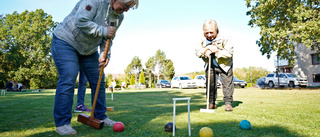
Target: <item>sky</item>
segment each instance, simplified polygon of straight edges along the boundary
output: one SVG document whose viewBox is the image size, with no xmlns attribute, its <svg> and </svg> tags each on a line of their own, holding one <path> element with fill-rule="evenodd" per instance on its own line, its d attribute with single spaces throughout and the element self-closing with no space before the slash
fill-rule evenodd
<svg viewBox="0 0 320 137">
<path fill-rule="evenodd" d="M 262 55 L 256 41 L 260 39 L 259 30 L 258 26 L 253 28 L 247 25 L 251 17 L 245 15 L 248 10 L 246 7 L 245 0 L 177 0 L 140 0 L 138 9 L 128 11 L 124 13 L 125 17 L 119 29 L 113 42 L 111 58 L 109 64 L 105 69 L 105 73 L 119 73 L 123 74 L 128 65 L 136 55 L 141 59 L 143 67 L 145 68 L 145 62 L 151 57 L 155 55 L 158 48 L 165 53 L 167 59 L 171 59 L 174 65 L 176 74 L 183 74 L 197 71 L 198 72 L 204 70 L 204 62 L 195 55 L 195 49 L 199 47 L 201 39 L 203 35 L 202 26 L 206 19 L 212 19 L 217 21 L 220 32 L 224 33 L 230 37 L 234 46 L 233 68 L 247 68 L 251 66 L 264 68 L 270 71 L 274 71 L 274 56 L 267 60 L 266 55 Z M 22 14 L 25 10 L 32 11 L 38 9 L 42 9 L 48 14 L 52 16 L 55 22 L 62 22 L 64 18 L 68 15 L 79 0 L 1 0 L 0 9 L 0 15 L 11 14 L 15 11 Z"/>
</svg>

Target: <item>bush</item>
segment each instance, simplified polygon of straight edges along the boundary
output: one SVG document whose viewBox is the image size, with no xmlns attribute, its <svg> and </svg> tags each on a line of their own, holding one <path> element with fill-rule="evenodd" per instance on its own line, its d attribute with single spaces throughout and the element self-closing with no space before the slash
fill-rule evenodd
<svg viewBox="0 0 320 137">
<path fill-rule="evenodd" d="M 135 83 L 135 79 L 133 74 L 132 73 L 130 81 L 130 85 L 134 85 Z"/>
<path fill-rule="evenodd" d="M 42 82 L 38 79 L 32 78 L 30 81 L 30 89 L 39 89 L 39 83 L 40 83 Z"/>
</svg>

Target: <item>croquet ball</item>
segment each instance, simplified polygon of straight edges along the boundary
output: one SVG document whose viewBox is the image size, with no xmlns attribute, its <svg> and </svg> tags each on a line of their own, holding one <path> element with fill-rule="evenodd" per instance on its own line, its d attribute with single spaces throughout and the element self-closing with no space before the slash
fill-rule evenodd
<svg viewBox="0 0 320 137">
<path fill-rule="evenodd" d="M 202 137 L 213 137 L 213 130 L 212 132 L 211 128 L 207 127 L 204 127 L 200 129 L 199 136 Z"/>
<path fill-rule="evenodd" d="M 241 130 L 242 129 L 246 129 L 245 130 L 251 129 L 251 125 L 249 121 L 247 120 L 242 120 L 239 125 L 240 125 Z"/>
<path fill-rule="evenodd" d="M 122 122 L 116 122 L 113 126 L 113 130 L 116 132 L 122 132 L 123 131 L 125 126 L 124 125 Z"/>
<path fill-rule="evenodd" d="M 168 132 L 173 132 L 173 123 L 171 122 L 167 122 L 169 123 L 166 123 L 165 127 L 165 131 Z M 176 130 L 176 127 L 175 128 Z"/>
</svg>

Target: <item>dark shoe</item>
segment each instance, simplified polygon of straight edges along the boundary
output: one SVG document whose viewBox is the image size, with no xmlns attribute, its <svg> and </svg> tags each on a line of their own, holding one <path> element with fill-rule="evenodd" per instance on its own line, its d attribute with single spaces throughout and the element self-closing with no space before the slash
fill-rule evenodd
<svg viewBox="0 0 320 137">
<path fill-rule="evenodd" d="M 86 108 L 84 104 L 80 105 L 75 107 L 77 108 L 73 111 L 78 113 L 81 112 L 91 112 L 91 110 L 87 108 Z"/>
<path fill-rule="evenodd" d="M 226 104 L 225 107 L 225 111 L 233 111 L 233 109 L 231 105 L 230 104 Z"/>
<path fill-rule="evenodd" d="M 216 104 L 209 104 L 209 109 L 216 109 L 217 108 Z M 205 106 L 204 109 L 207 109 Z"/>
</svg>

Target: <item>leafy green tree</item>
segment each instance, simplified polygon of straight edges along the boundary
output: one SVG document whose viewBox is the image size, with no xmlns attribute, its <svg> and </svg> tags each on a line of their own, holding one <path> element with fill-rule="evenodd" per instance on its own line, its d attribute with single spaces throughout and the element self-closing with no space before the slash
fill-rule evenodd
<svg viewBox="0 0 320 137">
<path fill-rule="evenodd" d="M 251 81 L 253 85 L 255 85 L 258 79 L 262 77 L 264 77 L 269 73 L 271 73 L 268 70 L 261 67 L 251 67 L 251 66 L 248 68 L 238 68 L 234 69 L 234 73 L 233 71 L 234 76 L 238 78 L 247 82 L 247 83 L 251 83 Z"/>
<path fill-rule="evenodd" d="M 235 68 L 233 72 L 233 75 L 239 79 L 244 80 L 246 76 L 246 71 L 247 73 L 248 69 L 244 67 L 242 68 Z M 248 82 L 250 81 L 245 81 Z"/>
<path fill-rule="evenodd" d="M 135 85 L 135 78 L 134 74 L 131 74 L 130 83 L 130 85 Z"/>
<path fill-rule="evenodd" d="M 113 83 L 113 78 L 112 74 L 108 74 L 106 78 L 105 79 L 105 87 L 108 88 L 109 86 L 109 84 L 110 86 L 112 81 Z"/>
<path fill-rule="evenodd" d="M 6 83 L 9 79 L 13 79 L 21 83 L 27 87 L 34 88 L 55 88 L 56 84 L 58 80 L 58 74 L 56 69 L 52 58 L 50 53 L 50 49 L 52 37 L 53 28 L 58 24 L 52 20 L 52 16 L 47 14 L 42 9 L 38 9 L 32 12 L 26 11 L 20 14 L 16 12 L 6 15 L 0 19 L 0 79 L 1 83 Z"/>
<path fill-rule="evenodd" d="M 173 61 L 172 63 L 171 59 L 166 59 L 165 62 L 165 67 L 163 73 L 164 71 L 165 79 L 170 80 L 172 79 L 175 73 L 175 69 L 173 65 Z"/>
<path fill-rule="evenodd" d="M 135 80 L 139 79 L 138 78 L 138 76 L 137 76 L 141 70 L 142 68 L 141 59 L 137 56 L 135 56 L 132 60 L 131 62 L 127 67 L 125 71 L 125 73 L 128 77 L 132 74 L 134 74 L 135 78 Z M 136 81 L 134 82 L 137 83 Z"/>
<path fill-rule="evenodd" d="M 164 72 L 165 63 L 166 57 L 165 53 L 159 49 L 156 51 L 156 54 L 154 58 L 155 60 L 155 66 L 157 67 L 158 71 L 157 78 L 157 82 L 160 78 L 160 77 Z"/>
<path fill-rule="evenodd" d="M 145 84 L 145 78 L 143 69 L 140 73 L 139 82 Z"/>
<path fill-rule="evenodd" d="M 164 52 L 159 49 L 158 49 L 155 55 L 149 58 L 145 65 L 146 65 L 146 73 L 149 77 L 149 85 L 151 85 L 152 79 L 153 76 L 157 75 L 157 80 L 162 79 L 168 79 L 168 80 L 172 79 L 175 73 L 174 70 L 173 61 L 172 63 L 171 59 L 166 59 L 166 56 Z M 152 81 L 155 82 L 155 80 Z"/>
<path fill-rule="evenodd" d="M 251 9 L 246 14 L 251 17 L 248 25 L 252 27 L 259 26 L 261 30 L 260 32 L 261 38 L 257 42 L 257 43 L 263 56 L 265 53 L 269 59 L 272 52 L 276 51 L 278 56 L 282 59 L 288 60 L 291 65 L 295 62 L 296 56 L 294 51 L 295 47 L 294 42 L 306 44 L 305 46 L 317 52 L 320 52 L 320 15 L 319 17 L 320 9 L 320 0 L 246 0 L 247 8 Z"/>
<path fill-rule="evenodd" d="M 121 74 L 119 79 L 119 83 L 121 86 L 123 81 L 124 83 L 125 81 L 126 85 L 129 85 L 130 81 L 128 79 L 127 81 L 127 76 L 125 74 Z"/>
<path fill-rule="evenodd" d="M 154 76 L 153 72 L 155 71 L 155 60 L 153 55 L 152 58 L 151 56 L 145 64 L 146 68 L 145 72 L 146 70 L 146 74 L 148 77 L 149 87 L 151 87 L 153 81 L 152 78 Z"/>
</svg>

